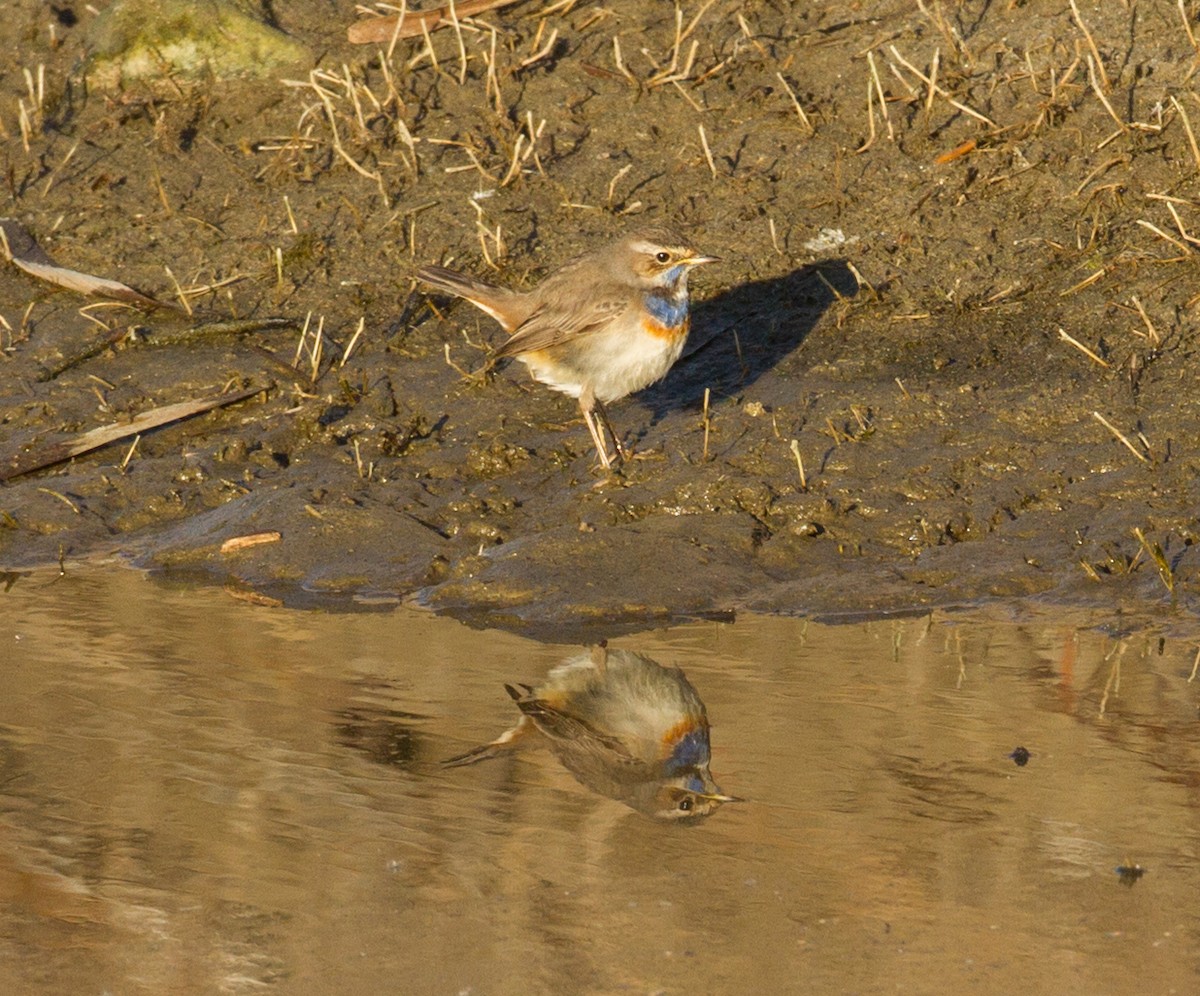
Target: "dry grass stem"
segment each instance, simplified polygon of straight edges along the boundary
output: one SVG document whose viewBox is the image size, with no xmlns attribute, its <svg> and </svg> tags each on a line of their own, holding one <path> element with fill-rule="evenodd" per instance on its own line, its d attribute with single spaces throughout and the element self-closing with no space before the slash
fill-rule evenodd
<svg viewBox="0 0 1200 996">
<path fill-rule="evenodd" d="M 557 28 L 554 28 L 549 38 L 543 46 L 518 64 L 518 69 L 525 69 L 535 64 L 550 55 L 554 49 L 559 33 Z"/>
<path fill-rule="evenodd" d="M 422 18 L 421 25 L 422 33 L 425 43 L 425 49 L 410 61 L 409 66 L 410 69 L 414 67 L 414 63 L 420 58 L 427 55 L 435 72 L 440 72 L 440 68 L 430 35 L 428 25 L 426 21 Z"/>
<path fill-rule="evenodd" d="M 917 0 L 917 7 L 946 40 L 952 49 L 957 50 L 965 61 L 970 61 L 970 56 L 960 35 L 948 22 L 942 10 L 938 0 L 933 0 L 933 11 L 928 10 L 923 0 Z"/>
<path fill-rule="evenodd" d="M 777 72 L 776 75 L 789 97 L 801 123 L 810 136 L 815 134 L 815 129 L 802 107 L 796 95 L 791 87 L 782 73 Z"/>
<path fill-rule="evenodd" d="M 48 194 L 52 186 L 65 167 L 69 164 L 78 150 L 79 143 L 77 140 L 58 165 L 50 173 L 42 192 L 43 199 Z M 161 190 L 161 181 L 159 181 L 160 185 Z"/>
<path fill-rule="evenodd" d="M 615 193 L 615 188 L 617 184 L 624 176 L 628 174 L 633 167 L 632 162 L 621 168 L 613 177 L 609 184 L 607 194 L 607 205 L 611 208 L 613 204 Z"/>
<path fill-rule="evenodd" d="M 698 113 L 702 113 L 706 110 L 692 98 L 683 88 L 678 81 L 671 81 L 677 92 L 689 105 L 692 109 Z"/>
<path fill-rule="evenodd" d="M 712 177 L 716 180 L 717 174 L 716 167 L 703 125 L 698 125 L 699 136 L 705 157 Z"/>
<path fill-rule="evenodd" d="M 23 148 L 27 156 L 31 151 L 31 147 L 30 143 L 32 135 L 33 127 L 23 100 L 18 97 L 18 121 L 21 132 Z"/>
<path fill-rule="evenodd" d="M 710 388 L 706 387 L 704 392 L 703 405 L 702 422 L 704 435 L 703 436 L 702 462 L 708 463 L 709 459 L 709 443 L 711 423 L 710 414 Z"/>
<path fill-rule="evenodd" d="M 445 342 L 444 347 L 444 356 L 446 364 L 449 366 L 465 379 L 473 381 L 477 378 L 454 361 L 451 357 L 450 344 Z"/>
<path fill-rule="evenodd" d="M 807 484 L 805 471 L 799 445 L 798 440 L 792 439 L 789 444 L 789 448 L 795 459 L 798 470 L 800 489 L 803 493 L 807 491 Z"/>
<path fill-rule="evenodd" d="M 1174 573 L 1168 561 L 1160 544 L 1149 541 L 1139 527 L 1133 527 L 1132 533 L 1139 543 L 1142 549 L 1155 564 L 1160 578 L 1169 593 L 1173 594 L 1175 580 Z"/>
<path fill-rule="evenodd" d="M 456 8 L 455 0 L 449 0 L 448 7 L 449 16 L 456 38 L 460 62 L 458 82 L 460 86 L 465 85 L 467 73 L 467 53 Z"/>
<path fill-rule="evenodd" d="M 873 52 L 867 51 L 867 58 L 871 74 L 881 111 L 881 115 L 886 126 L 889 141 L 895 141 L 895 134 L 888 111 L 886 98 L 883 91 Z"/>
<path fill-rule="evenodd" d="M 938 92 L 936 84 L 938 74 L 940 67 L 940 48 L 936 48 L 934 52 L 930 66 L 924 110 L 927 117 L 930 115 L 934 99 Z"/>
<path fill-rule="evenodd" d="M 121 473 L 125 473 L 129 465 L 140 442 L 141 434 L 135 436 L 131 445 L 125 455 L 118 468 Z"/>
<path fill-rule="evenodd" d="M 1140 461 L 1143 463 L 1150 463 L 1149 459 L 1143 454 L 1137 450 L 1130 440 L 1097 411 L 1093 411 L 1093 417 L 1099 422 Z"/>
<path fill-rule="evenodd" d="M 355 332 L 345 348 L 338 367 L 344 367 L 354 350 L 365 329 L 365 317 L 361 317 Z"/>
<path fill-rule="evenodd" d="M 1058 332 L 1060 340 L 1067 342 L 1072 345 L 1087 356 L 1094 362 L 1104 368 L 1112 368 L 1110 364 L 1092 350 L 1071 336 L 1064 329 L 1059 328 Z"/>
<path fill-rule="evenodd" d="M 1200 56 L 1200 45 L 1197 40 L 1192 28 L 1185 4 L 1185 0 L 1178 0 L 1177 4 L 1185 32 L 1189 42 L 1197 56 Z"/>
<path fill-rule="evenodd" d="M 1111 158 L 1090 171 L 1073 192 L 1073 196 L 1078 197 L 1087 186 L 1095 179 L 1104 173 L 1109 169 L 1116 165 L 1129 163 L 1132 158 L 1129 154 L 1122 154 L 1122 155 Z"/>
<path fill-rule="evenodd" d="M 1068 296 L 1082 290 L 1103 279 L 1109 273 L 1109 268 L 1106 266 L 1101 268 L 1076 284 L 1060 292 L 1059 296 L 1062 297 Z"/>
<path fill-rule="evenodd" d="M 738 22 L 744 37 L 754 46 L 762 58 L 768 58 L 769 54 L 762 44 L 757 41 L 755 34 L 751 29 L 740 10 L 736 16 Z"/>
<path fill-rule="evenodd" d="M 503 117 L 505 112 L 504 104 L 497 69 L 497 32 L 494 27 L 490 27 L 490 33 L 488 50 L 484 57 L 487 69 L 487 86 L 486 91 L 492 94 L 493 106 L 497 115 Z"/>
<path fill-rule="evenodd" d="M 1162 339 L 1138 297 L 1134 294 L 1130 300 L 1137 310 L 1147 329 L 1146 337 L 1153 347 L 1157 348 L 1161 343 Z"/>
<path fill-rule="evenodd" d="M 388 46 L 386 52 L 386 60 L 380 60 L 390 63 L 393 57 L 395 48 L 401 38 L 403 25 L 407 15 L 407 0 L 401 0 L 396 19 L 395 25 L 388 40 Z"/>
<path fill-rule="evenodd" d="M 1200 245 L 1200 239 L 1191 236 L 1186 230 L 1174 204 L 1170 199 L 1165 199 L 1166 206 L 1176 224 L 1177 229 L 1184 240 L 1195 245 Z"/>
<path fill-rule="evenodd" d="M 869 131 L 868 137 L 861 146 L 854 150 L 856 155 L 864 153 L 873 146 L 877 136 L 876 134 L 874 108 L 874 88 L 872 83 L 868 78 L 866 91 L 867 103 L 867 109 L 866 113 Z"/>
<path fill-rule="evenodd" d="M 299 231 L 288 196 L 285 194 L 283 197 L 283 201 L 292 233 L 298 235 Z"/>
<path fill-rule="evenodd" d="M 1086 58 L 1090 85 L 1107 112 L 1117 124 L 1122 132 L 1128 131 L 1128 126 L 1116 112 L 1098 83 L 1096 73 L 1096 64 L 1090 55 Z"/>
<path fill-rule="evenodd" d="M 174 286 L 176 291 L 176 295 L 181 305 L 190 318 L 193 314 L 193 310 L 183 289 L 169 266 L 164 266 L 164 270 Z"/>
<path fill-rule="evenodd" d="M 1083 34 L 1095 63 L 1104 91 L 1111 91 L 1111 84 L 1105 71 L 1100 53 L 1090 32 L 1083 20 L 1076 4 L 1075 0 L 1068 0 L 1075 21 Z"/>
<path fill-rule="evenodd" d="M 613 35 L 613 51 L 614 63 L 619 73 L 630 83 L 636 87 L 639 85 L 637 80 L 624 64 L 618 35 Z"/>
<path fill-rule="evenodd" d="M 1145 228 L 1178 248 L 1186 255 L 1190 255 L 1194 251 L 1191 247 L 1170 235 L 1151 223 L 1142 219 L 1136 219 L 1135 223 L 1140 226 Z"/>
<path fill-rule="evenodd" d="M 1196 137 L 1187 114 L 1181 103 L 1172 95 L 1170 101 L 1177 111 L 1184 126 L 1193 158 L 1198 170 L 1200 170 L 1200 147 L 1197 143 Z"/>
<path fill-rule="evenodd" d="M 889 46 L 890 52 L 903 66 L 924 82 L 939 95 L 954 107 L 993 129 L 999 130 L 999 126 L 991 119 L 967 105 L 953 98 L 929 76 L 923 73 L 904 58 L 894 46 Z"/>
</svg>

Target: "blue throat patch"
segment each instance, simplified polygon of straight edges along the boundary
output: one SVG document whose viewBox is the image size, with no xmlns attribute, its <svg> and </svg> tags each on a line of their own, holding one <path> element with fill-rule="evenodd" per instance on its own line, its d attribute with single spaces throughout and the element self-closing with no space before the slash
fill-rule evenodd
<svg viewBox="0 0 1200 996">
<path fill-rule="evenodd" d="M 674 776 L 690 769 L 699 768 L 708 763 L 710 758 L 709 740 L 706 730 L 697 729 L 689 732 L 677 741 L 665 765 L 667 776 Z"/>
<path fill-rule="evenodd" d="M 646 309 L 657 322 L 667 328 L 675 328 L 682 324 L 687 317 L 688 309 L 688 300 L 686 294 L 678 297 L 668 297 L 654 292 L 646 296 L 645 303 Z"/>
</svg>

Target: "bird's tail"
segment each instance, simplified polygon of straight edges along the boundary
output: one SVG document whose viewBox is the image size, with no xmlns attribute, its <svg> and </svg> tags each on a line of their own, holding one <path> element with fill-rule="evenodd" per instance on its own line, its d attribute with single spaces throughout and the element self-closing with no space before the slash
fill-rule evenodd
<svg viewBox="0 0 1200 996">
<path fill-rule="evenodd" d="M 515 748 L 523 738 L 533 730 L 533 722 L 523 715 L 519 723 L 514 727 L 502 734 L 492 742 L 479 746 L 462 754 L 452 757 L 441 762 L 444 767 L 453 767 L 469 765 L 492 758 Z"/>
<path fill-rule="evenodd" d="M 495 286 L 450 269 L 437 266 L 428 266 L 420 268 L 416 275 L 418 279 L 436 289 L 454 296 L 462 297 L 497 320 L 506 331 L 511 331 L 526 317 L 518 313 L 521 295 L 509 289 Z"/>
</svg>

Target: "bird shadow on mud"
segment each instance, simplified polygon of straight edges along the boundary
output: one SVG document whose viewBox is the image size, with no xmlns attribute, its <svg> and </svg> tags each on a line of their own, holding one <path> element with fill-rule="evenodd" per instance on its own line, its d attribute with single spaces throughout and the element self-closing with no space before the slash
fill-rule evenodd
<svg viewBox="0 0 1200 996">
<path fill-rule="evenodd" d="M 714 400 L 742 392 L 800 345 L 826 310 L 839 298 L 854 297 L 859 285 L 843 259 L 805 265 L 784 276 L 742 284 L 692 306 L 692 335 L 688 350 L 661 383 L 642 392 L 637 399 L 652 411 L 652 425 L 674 410 L 700 410 L 706 387 Z"/>
</svg>

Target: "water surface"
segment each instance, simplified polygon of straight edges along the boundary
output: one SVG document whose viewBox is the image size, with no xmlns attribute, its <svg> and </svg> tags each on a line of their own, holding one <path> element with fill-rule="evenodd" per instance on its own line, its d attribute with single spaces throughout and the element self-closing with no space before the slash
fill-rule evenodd
<svg viewBox="0 0 1200 996">
<path fill-rule="evenodd" d="M 248 604 L 216 589 L 169 587 L 130 572 L 22 576 L 0 599 L 0 992 L 403 993 L 965 992 L 1195 992 L 1200 985 L 1200 733 L 1193 670 L 1200 634 L 1064 612 L 946 614 L 836 626 L 769 617 L 684 625 L 612 641 L 683 669 L 709 708 L 714 772 L 724 791 L 743 797 L 693 827 L 659 823 L 583 788 L 543 749 L 452 770 L 437 763 L 501 733 L 517 716 L 504 682 L 536 683 L 577 647 L 542 644 L 409 610 L 337 615 Z M 1114 869 L 1137 865 L 1146 872 L 1124 882 Z M 1008 756 L 1019 745 L 1031 752 L 1023 768 Z"/>
</svg>

